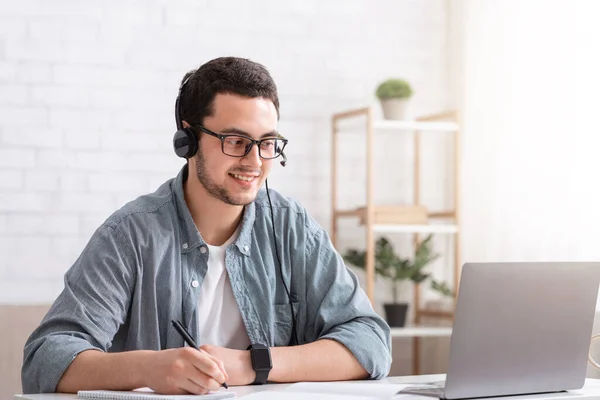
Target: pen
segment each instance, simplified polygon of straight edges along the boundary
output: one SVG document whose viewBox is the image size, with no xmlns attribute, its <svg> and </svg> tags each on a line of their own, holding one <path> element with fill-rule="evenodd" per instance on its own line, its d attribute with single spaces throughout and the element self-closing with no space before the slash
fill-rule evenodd
<svg viewBox="0 0 600 400">
<path fill-rule="evenodd" d="M 199 347 L 197 345 L 185 328 L 179 321 L 173 320 L 172 319 L 172 323 L 175 328 L 178 332 L 183 338 L 186 343 L 191 347 L 195 348 L 195 349 L 200 351 Z M 222 386 L 227 389 L 228 389 L 228 385 L 225 381 L 221 386 Z"/>
</svg>

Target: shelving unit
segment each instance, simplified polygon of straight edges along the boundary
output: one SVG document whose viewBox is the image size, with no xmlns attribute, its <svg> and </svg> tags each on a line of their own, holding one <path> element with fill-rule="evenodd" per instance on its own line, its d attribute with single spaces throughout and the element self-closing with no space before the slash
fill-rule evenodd
<svg viewBox="0 0 600 400">
<path fill-rule="evenodd" d="M 373 303 L 375 272 L 375 233 L 403 233 L 413 235 L 414 245 L 418 244 L 421 234 L 448 234 L 454 236 L 453 279 L 453 289 L 457 291 L 460 275 L 460 233 L 459 204 L 459 127 L 455 111 L 426 116 L 409 121 L 374 120 L 372 107 L 358 109 L 337 113 L 332 116 L 332 158 L 331 171 L 332 227 L 331 236 L 334 246 L 338 246 L 338 219 L 343 218 L 358 218 L 365 228 L 366 250 L 366 293 Z M 373 143 L 375 132 L 395 131 L 413 134 L 414 154 L 413 176 L 414 196 L 412 205 L 384 206 L 374 204 L 373 197 L 374 165 Z M 453 144 L 454 164 L 453 185 L 453 208 L 449 210 L 429 211 L 421 203 L 421 176 L 420 149 L 421 135 L 441 132 L 452 133 L 454 137 Z M 341 120 L 366 117 L 364 129 L 366 133 L 366 197 L 364 207 L 348 210 L 338 209 L 337 202 L 338 180 L 337 182 L 338 140 L 343 131 L 340 127 Z M 440 327 L 420 327 L 423 317 L 453 318 L 453 312 L 424 309 L 421 305 L 420 285 L 415 285 L 413 302 L 414 312 L 413 327 L 392 329 L 393 337 L 413 337 L 413 373 L 419 374 L 419 337 L 428 336 L 449 336 L 452 328 Z"/>
</svg>

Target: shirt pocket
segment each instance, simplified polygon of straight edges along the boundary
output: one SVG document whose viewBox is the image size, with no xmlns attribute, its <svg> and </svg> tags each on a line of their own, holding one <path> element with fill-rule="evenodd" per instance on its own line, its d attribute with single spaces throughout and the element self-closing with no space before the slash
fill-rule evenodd
<svg viewBox="0 0 600 400">
<path fill-rule="evenodd" d="M 290 302 L 283 304 L 274 304 L 275 312 L 275 336 L 274 338 L 275 346 L 289 346 L 291 343 L 293 325 L 292 315 L 292 311 L 290 307 Z M 300 340 L 300 336 L 298 333 L 298 310 L 299 302 L 292 302 L 294 313 L 296 320 L 295 329 L 298 336 L 298 340 Z"/>
</svg>

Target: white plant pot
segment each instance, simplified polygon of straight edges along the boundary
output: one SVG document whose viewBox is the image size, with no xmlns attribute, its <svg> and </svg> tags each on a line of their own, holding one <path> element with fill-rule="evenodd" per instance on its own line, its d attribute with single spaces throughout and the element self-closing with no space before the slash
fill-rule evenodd
<svg viewBox="0 0 600 400">
<path fill-rule="evenodd" d="M 380 100 L 383 112 L 384 118 L 390 120 L 404 120 L 405 118 L 406 110 L 408 102 L 408 98 L 392 98 L 390 99 L 384 99 Z"/>
</svg>

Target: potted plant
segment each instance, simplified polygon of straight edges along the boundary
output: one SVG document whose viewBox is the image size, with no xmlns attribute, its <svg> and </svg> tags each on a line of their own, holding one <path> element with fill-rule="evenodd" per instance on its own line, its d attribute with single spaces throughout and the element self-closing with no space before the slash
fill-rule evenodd
<svg viewBox="0 0 600 400">
<path fill-rule="evenodd" d="M 393 327 L 401 327 L 405 325 L 406 316 L 408 308 L 408 303 L 398 303 L 399 282 L 409 280 L 417 284 L 421 283 L 431 276 L 430 274 L 424 273 L 423 268 L 439 257 L 438 253 L 434 255 L 431 246 L 432 235 L 428 235 L 417 247 L 415 251 L 415 255 L 413 260 L 400 258 L 394 251 L 392 244 L 384 237 L 379 238 L 376 243 L 375 256 L 375 272 L 383 277 L 392 281 L 393 285 L 393 303 L 384 304 L 384 307 L 388 324 Z M 353 249 L 348 249 L 343 256 L 346 262 L 360 268 L 365 268 L 366 256 L 366 252 Z M 436 287 L 443 288 L 451 293 L 447 286 L 436 281 Z"/>
<path fill-rule="evenodd" d="M 403 120 L 405 117 L 406 108 L 408 101 L 413 94 L 412 88 L 406 80 L 400 79 L 389 79 L 381 83 L 380 83 L 376 90 L 376 95 L 380 101 L 385 119 L 394 120 Z"/>
</svg>

